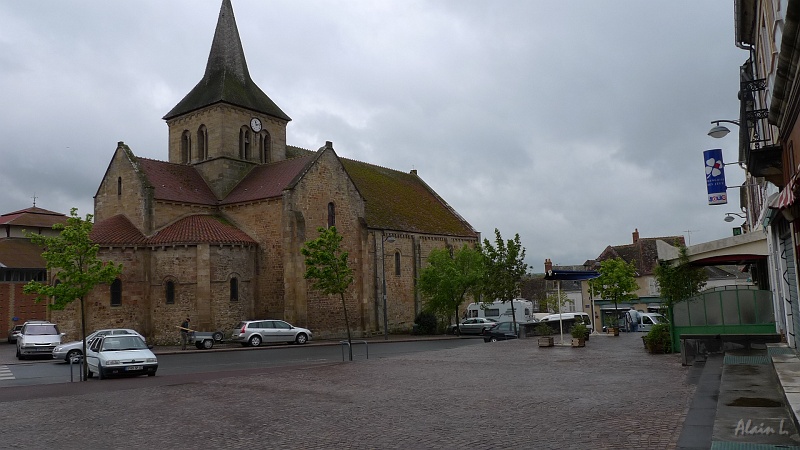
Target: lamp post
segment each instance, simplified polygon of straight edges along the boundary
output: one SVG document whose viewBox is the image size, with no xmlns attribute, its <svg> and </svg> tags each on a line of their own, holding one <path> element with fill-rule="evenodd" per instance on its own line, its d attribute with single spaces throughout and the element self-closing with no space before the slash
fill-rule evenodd
<svg viewBox="0 0 800 450">
<path fill-rule="evenodd" d="M 385 274 L 385 243 L 387 242 L 391 243 L 395 242 L 395 238 L 392 236 L 385 236 L 385 234 L 382 230 L 381 258 L 382 274 L 382 285 L 383 307 L 384 336 L 384 340 L 388 340 L 388 324 L 387 301 L 387 292 Z"/>
<path fill-rule="evenodd" d="M 725 222 L 731 222 L 735 220 L 733 216 L 737 216 L 741 218 L 746 219 L 746 215 L 739 213 L 734 213 L 730 212 L 728 213 L 724 213 L 726 214 L 725 219 L 724 217 Z"/>
</svg>

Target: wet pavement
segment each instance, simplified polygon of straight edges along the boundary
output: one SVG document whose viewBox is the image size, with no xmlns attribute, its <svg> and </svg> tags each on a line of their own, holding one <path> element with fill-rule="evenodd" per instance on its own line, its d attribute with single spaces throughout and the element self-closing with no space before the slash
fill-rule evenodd
<svg viewBox="0 0 800 450">
<path fill-rule="evenodd" d="M 584 348 L 562 346 L 539 348 L 536 339 L 523 339 L 375 359 L 254 370 L 212 377 L 158 376 L 57 385 L 58 394 L 26 400 L 4 401 L 5 389 L 0 382 L 0 418 L 3 424 L 0 448 L 119 448 L 135 446 L 156 448 L 405 449 L 496 448 L 579 449 L 762 448 L 766 433 L 736 434 L 736 427 L 752 431 L 761 418 L 791 418 L 791 412 L 767 401 L 781 402 L 781 395 L 768 390 L 780 386 L 770 365 L 750 370 L 742 359 L 725 365 L 722 357 L 692 366 L 682 366 L 680 355 L 650 355 L 644 350 L 639 333 L 618 336 L 593 335 Z M 781 429 L 797 436 L 791 419 Z M 379 346 L 382 339 L 369 342 Z"/>
</svg>

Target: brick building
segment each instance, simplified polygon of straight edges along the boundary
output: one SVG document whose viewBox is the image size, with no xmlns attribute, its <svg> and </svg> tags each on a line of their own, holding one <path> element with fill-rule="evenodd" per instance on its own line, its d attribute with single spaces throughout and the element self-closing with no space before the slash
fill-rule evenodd
<svg viewBox="0 0 800 450">
<path fill-rule="evenodd" d="M 41 281 L 46 280 L 46 264 L 41 255 L 42 249 L 31 242 L 26 236 L 26 232 L 53 236 L 58 233 L 51 228 L 58 223 L 66 223 L 67 217 L 63 214 L 35 207 L 29 208 L 0 215 L 0 315 L 2 326 L 0 330 L 0 339 L 6 339 L 9 330 L 16 324 L 21 324 L 28 320 L 42 320 L 48 317 L 47 302 L 36 302 L 36 295 L 23 294 L 23 286 L 32 280 Z"/>
<path fill-rule="evenodd" d="M 101 257 L 123 264 L 123 273 L 111 287 L 98 287 L 86 301 L 88 329 L 116 326 L 134 327 L 154 343 L 174 342 L 179 337 L 175 327 L 188 315 L 194 328 L 202 330 L 228 330 L 242 319 L 279 318 L 311 329 L 320 336 L 341 336 L 345 329 L 340 299 L 321 295 L 303 278 L 305 268 L 300 249 L 305 241 L 318 237 L 317 228 L 337 225 L 356 278 L 345 298 L 352 328 L 364 334 L 383 332 L 385 273 L 387 327 L 392 332 L 410 330 L 422 303 L 415 289 L 416 279 L 431 249 L 447 246 L 459 247 L 476 243 L 480 235 L 413 171 L 406 173 L 340 157 L 328 141 L 317 152 L 286 145 L 286 128 L 291 119 L 250 79 L 230 0 L 223 0 L 204 77 L 164 118 L 169 129 L 168 162 L 141 158 L 120 141 L 95 196 L 95 224 L 91 239 L 101 245 Z M 53 317 L 68 334 L 79 329 L 76 304 L 63 311 L 53 311 Z"/>
</svg>

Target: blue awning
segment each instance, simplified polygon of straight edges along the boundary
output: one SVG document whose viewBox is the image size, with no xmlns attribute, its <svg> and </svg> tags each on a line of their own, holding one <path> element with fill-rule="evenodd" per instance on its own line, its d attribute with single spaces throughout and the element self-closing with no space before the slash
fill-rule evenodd
<svg viewBox="0 0 800 450">
<path fill-rule="evenodd" d="M 545 275 L 545 280 L 567 280 L 576 281 L 587 280 L 599 277 L 600 273 L 596 271 L 581 271 L 559 270 L 548 270 Z"/>
</svg>

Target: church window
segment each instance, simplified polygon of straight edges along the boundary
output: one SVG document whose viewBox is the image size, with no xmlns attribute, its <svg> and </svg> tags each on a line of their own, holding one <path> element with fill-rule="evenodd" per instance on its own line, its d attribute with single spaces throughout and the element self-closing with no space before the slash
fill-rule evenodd
<svg viewBox="0 0 800 450">
<path fill-rule="evenodd" d="M 175 285 L 174 281 L 170 280 L 166 282 L 165 291 L 166 303 L 169 304 L 174 304 L 175 302 Z"/>
<path fill-rule="evenodd" d="M 111 306 L 120 306 L 122 302 L 122 284 L 121 280 L 117 277 L 111 285 L 110 289 L 110 293 L 111 297 L 110 302 Z"/>
<path fill-rule="evenodd" d="M 191 147 L 190 134 L 188 130 L 187 130 L 182 133 L 181 140 L 181 159 L 182 163 L 191 163 Z"/>
<path fill-rule="evenodd" d="M 329 202 L 331 203 L 328 203 L 328 226 L 329 228 L 335 226 L 335 206 L 333 202 Z"/>
<path fill-rule="evenodd" d="M 238 301 L 239 298 L 238 293 L 238 280 L 236 277 L 232 277 L 230 281 L 230 300 L 231 302 Z"/>
<path fill-rule="evenodd" d="M 262 164 L 271 162 L 271 138 L 269 134 L 265 131 L 263 131 L 260 136 L 259 141 L 260 149 L 259 147 L 260 157 L 260 161 Z"/>
<path fill-rule="evenodd" d="M 245 127 L 240 128 L 239 147 L 239 155 L 240 159 L 249 160 L 251 151 L 251 137 L 249 129 Z"/>
<path fill-rule="evenodd" d="M 397 251 L 394 256 L 395 272 L 395 276 L 400 276 L 401 274 L 401 255 L 399 251 Z"/>
<path fill-rule="evenodd" d="M 117 184 L 117 194 L 118 196 L 122 194 L 122 178 L 120 177 L 118 177 Z"/>
<path fill-rule="evenodd" d="M 201 125 L 198 129 L 197 134 L 197 145 L 198 159 L 202 161 L 208 158 L 207 129 L 205 125 Z"/>
</svg>

